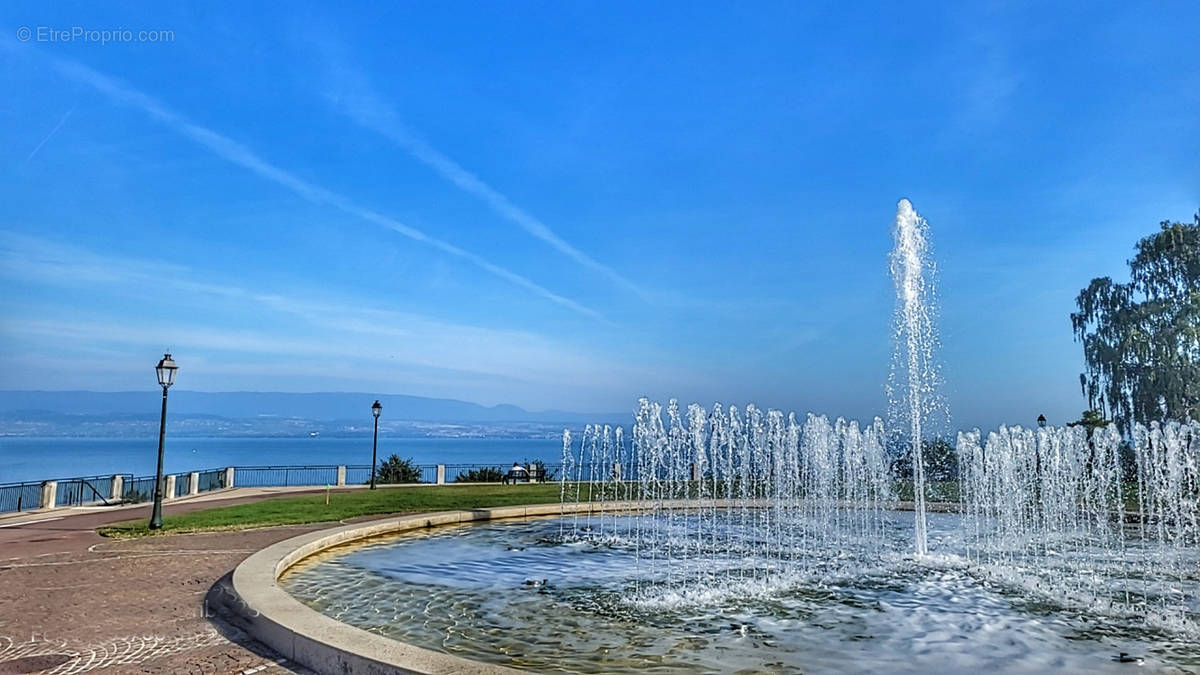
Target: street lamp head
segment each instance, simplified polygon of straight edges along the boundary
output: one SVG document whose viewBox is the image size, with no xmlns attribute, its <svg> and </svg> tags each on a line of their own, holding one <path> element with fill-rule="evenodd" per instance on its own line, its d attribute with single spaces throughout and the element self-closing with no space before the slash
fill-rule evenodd
<svg viewBox="0 0 1200 675">
<path fill-rule="evenodd" d="M 156 370 L 160 386 L 166 388 L 170 386 L 174 383 L 175 378 L 178 367 L 173 360 L 170 353 L 166 353 L 156 366 Z"/>
<path fill-rule="evenodd" d="M 377 399 L 371 407 L 373 418 L 379 418 L 382 410 L 382 406 Z"/>
<path fill-rule="evenodd" d="M 1037 423 L 1040 428 L 1045 428 L 1047 425 L 1047 420 L 1044 414 L 1040 414 L 1037 419 Z"/>
</svg>

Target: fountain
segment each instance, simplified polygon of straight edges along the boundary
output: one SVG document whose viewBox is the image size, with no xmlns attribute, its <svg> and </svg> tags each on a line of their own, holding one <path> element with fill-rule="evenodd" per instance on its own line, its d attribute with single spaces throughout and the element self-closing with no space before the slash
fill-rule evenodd
<svg viewBox="0 0 1200 675">
<path fill-rule="evenodd" d="M 575 476 L 569 499 L 629 506 L 560 525 L 564 541 L 585 541 L 592 545 L 633 545 L 634 564 L 665 573 L 665 583 L 637 584 L 627 595 L 644 605 L 685 602 L 694 595 L 709 597 L 709 589 L 722 588 L 744 592 L 748 581 L 760 589 L 785 584 L 798 572 L 810 573 L 816 566 L 828 571 L 852 557 L 818 561 L 806 553 L 812 549 L 853 551 L 856 556 L 877 557 L 884 548 L 883 525 L 895 496 L 884 446 L 884 429 L 881 419 L 861 428 L 857 423 L 811 415 L 802 423 L 777 411 L 764 412 L 749 404 L 744 411 L 715 405 L 711 412 L 695 404 L 688 407 L 685 420 L 677 402 L 672 399 L 665 412 L 658 403 L 641 398 L 628 450 L 608 426 L 586 426 L 578 449 L 564 443 L 564 466 L 589 467 Z"/>
<path fill-rule="evenodd" d="M 562 517 L 463 526 L 371 542 L 295 568 L 280 582 L 296 597 L 335 619 L 403 641 L 477 660 L 539 671 L 596 672 L 729 672 L 733 671 L 840 672 L 846 669 L 903 672 L 971 670 L 1027 672 L 1116 669 L 1118 653 L 1135 654 L 1155 669 L 1200 667 L 1200 423 L 1172 423 L 1135 428 L 1127 444 L 1114 429 L 1003 427 L 984 436 L 975 430 L 959 435 L 961 502 L 927 504 L 928 553 L 913 556 L 914 519 L 898 507 L 880 419 L 866 425 L 811 415 L 804 418 L 753 408 L 680 406 L 642 400 L 630 439 L 603 425 L 590 426 L 570 442 Z M 570 513 L 573 504 L 592 504 L 590 512 Z"/>
<path fill-rule="evenodd" d="M 928 502 L 922 442 L 938 427 L 945 409 L 938 395 L 932 268 L 925 222 L 905 199 L 898 205 L 891 267 L 898 295 L 889 424 L 714 404 L 710 409 L 640 399 L 632 428 L 588 424 L 579 436 L 563 432 L 559 517 L 467 526 L 376 541 L 296 566 L 281 582 L 296 597 L 333 618 L 404 641 L 481 661 L 528 669 L 576 672 L 794 672 L 885 671 L 1116 671 L 1138 658 L 1155 668 L 1200 668 L 1200 429 L 1200 422 L 1159 422 L 1129 430 L 1006 426 L 984 435 L 977 430 L 958 433 L 955 490 L 941 502 Z M 894 473 L 898 435 L 911 457 L 912 479 Z"/>
<path fill-rule="evenodd" d="M 935 270 L 930 253 L 927 222 L 916 212 L 909 200 L 903 198 L 898 204 L 893 230 L 895 245 L 890 257 L 890 267 L 896 290 L 896 305 L 893 336 L 894 352 L 888 383 L 889 401 L 889 418 L 893 429 L 907 433 L 912 463 L 915 524 L 915 554 L 924 555 L 928 552 L 926 514 L 926 488 L 923 446 L 929 420 L 942 407 L 937 391 L 939 381 L 939 366 L 936 358 L 937 334 L 935 323 Z"/>
</svg>

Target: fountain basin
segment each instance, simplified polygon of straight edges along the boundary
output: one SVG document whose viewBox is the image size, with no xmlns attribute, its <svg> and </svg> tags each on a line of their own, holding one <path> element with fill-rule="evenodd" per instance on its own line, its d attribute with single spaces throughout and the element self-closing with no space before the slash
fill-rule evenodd
<svg viewBox="0 0 1200 675">
<path fill-rule="evenodd" d="M 297 536 L 277 543 L 250 556 L 234 569 L 225 603 L 236 615 L 242 629 L 292 662 L 301 664 L 319 673 L 341 674 L 439 673 L 472 673 L 483 675 L 518 672 L 499 665 L 483 663 L 397 641 L 338 621 L 311 609 L 283 589 L 277 581 L 290 568 L 305 559 L 330 549 L 375 538 L 450 525 L 499 519 L 518 519 L 627 509 L 629 505 L 615 502 L 602 505 L 582 504 L 548 504 L 465 510 L 396 517 L 341 526 Z"/>
<path fill-rule="evenodd" d="M 301 536 L 255 555 L 236 571 L 234 584 L 252 618 L 250 632 L 296 661 L 322 672 L 513 672 L 510 668 L 575 672 L 670 671 L 832 672 L 868 669 L 895 672 L 926 670 L 932 665 L 948 671 L 1119 670 L 1118 651 L 1145 656 L 1149 669 L 1174 669 L 1200 666 L 1200 653 L 1177 635 L 1134 629 L 1116 617 L 1090 617 L 1076 607 L 1057 605 L 1042 594 L 970 570 L 970 561 L 950 554 L 921 558 L 898 554 L 851 575 L 765 575 L 736 588 L 718 588 L 704 597 L 631 597 L 629 551 L 588 542 L 555 541 L 557 533 L 601 512 L 595 505 L 571 504 L 468 511 L 380 521 Z M 940 551 L 953 551 L 961 529 L 958 515 L 933 514 L 928 532 Z M 899 551 L 911 541 L 912 517 L 896 514 L 887 528 Z M 627 504 L 608 504 L 607 527 L 615 534 Z M 580 520 L 550 518 L 577 510 Z M 827 551 L 813 553 L 817 561 L 832 558 Z M 682 584 L 692 595 L 702 584 Z"/>
</svg>

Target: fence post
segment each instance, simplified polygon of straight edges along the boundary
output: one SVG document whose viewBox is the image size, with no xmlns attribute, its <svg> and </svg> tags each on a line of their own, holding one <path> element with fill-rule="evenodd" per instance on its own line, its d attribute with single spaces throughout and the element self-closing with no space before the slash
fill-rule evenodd
<svg viewBox="0 0 1200 675">
<path fill-rule="evenodd" d="M 235 471 L 234 467 L 227 467 L 225 470 L 225 481 L 224 488 L 230 488 L 234 487 Z"/>
<path fill-rule="evenodd" d="M 163 489 L 163 497 L 164 501 L 170 500 L 175 498 L 176 481 L 176 477 L 174 474 L 170 474 L 164 477 L 165 485 Z"/>
<path fill-rule="evenodd" d="M 112 482 L 110 494 L 110 499 L 115 501 L 122 499 L 123 495 L 124 479 L 122 475 L 114 475 L 112 478 Z"/>
<path fill-rule="evenodd" d="M 57 497 L 57 481 L 46 481 L 41 484 L 41 489 L 39 507 L 45 509 L 52 509 L 56 507 Z"/>
<path fill-rule="evenodd" d="M 436 467 L 436 484 L 441 485 L 445 484 L 445 465 L 439 464 Z"/>
<path fill-rule="evenodd" d="M 337 468 L 337 473 L 336 486 L 346 486 L 346 466 L 340 464 Z"/>
<path fill-rule="evenodd" d="M 189 475 L 189 495 L 198 495 L 200 491 L 199 486 L 199 472 L 191 472 Z"/>
</svg>

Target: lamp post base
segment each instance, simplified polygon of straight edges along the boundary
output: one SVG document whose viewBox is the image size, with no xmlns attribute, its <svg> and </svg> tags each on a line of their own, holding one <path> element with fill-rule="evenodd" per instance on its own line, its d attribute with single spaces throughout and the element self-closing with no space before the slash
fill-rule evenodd
<svg viewBox="0 0 1200 675">
<path fill-rule="evenodd" d="M 150 530 L 159 530 L 163 527 L 161 507 L 161 494 L 155 496 L 155 503 L 151 519 L 148 526 Z"/>
<path fill-rule="evenodd" d="M 163 462 L 166 412 L 167 408 L 167 386 L 163 385 L 163 389 L 159 439 L 156 477 L 153 508 L 151 520 L 148 526 L 150 530 L 158 530 L 162 528 L 163 477 Z"/>
</svg>

